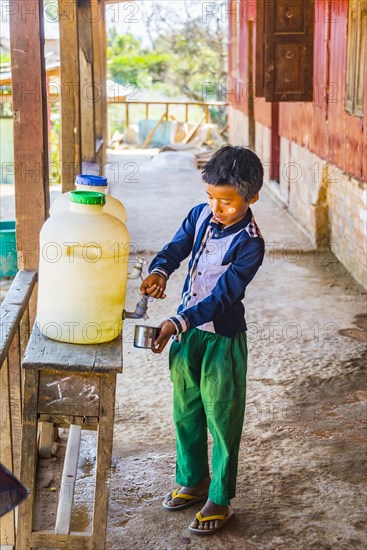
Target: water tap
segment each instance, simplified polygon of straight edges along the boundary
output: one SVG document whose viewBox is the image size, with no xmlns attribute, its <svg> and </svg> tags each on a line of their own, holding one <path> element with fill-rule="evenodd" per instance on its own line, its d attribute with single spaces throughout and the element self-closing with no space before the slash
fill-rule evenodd
<svg viewBox="0 0 367 550">
<path fill-rule="evenodd" d="M 136 279 L 140 278 L 143 279 L 142 275 L 143 265 L 147 263 L 144 259 L 140 257 L 136 257 L 136 261 L 132 269 L 128 274 L 128 279 Z"/>
</svg>

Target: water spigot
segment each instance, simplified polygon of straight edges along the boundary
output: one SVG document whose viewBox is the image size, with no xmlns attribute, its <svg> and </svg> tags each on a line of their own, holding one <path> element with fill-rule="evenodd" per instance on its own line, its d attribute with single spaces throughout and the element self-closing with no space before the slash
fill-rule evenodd
<svg viewBox="0 0 367 550">
<path fill-rule="evenodd" d="M 143 265 L 148 262 L 140 257 L 136 257 L 136 262 L 133 267 L 131 272 L 128 273 L 128 279 L 136 279 L 141 278 L 142 280 L 142 275 Z"/>
<path fill-rule="evenodd" d="M 134 319 L 138 319 L 142 318 L 145 320 L 149 318 L 148 314 L 147 316 L 148 301 L 150 301 L 154 299 L 146 295 L 144 295 L 136 305 L 135 309 L 133 312 L 129 312 L 125 310 L 123 311 L 122 318 L 123 320 L 127 318 Z"/>
</svg>

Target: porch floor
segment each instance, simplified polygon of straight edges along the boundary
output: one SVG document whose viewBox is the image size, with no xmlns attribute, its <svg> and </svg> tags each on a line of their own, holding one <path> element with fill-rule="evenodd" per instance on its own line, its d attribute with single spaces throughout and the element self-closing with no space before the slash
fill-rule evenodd
<svg viewBox="0 0 367 550">
<path fill-rule="evenodd" d="M 118 383 L 107 545 L 108 550 L 154 549 L 159 550 L 195 549 L 282 549 L 291 550 L 361 548 L 365 545 L 365 519 L 362 464 L 366 454 L 362 423 L 365 417 L 363 382 L 365 344 L 340 335 L 337 330 L 353 326 L 354 315 L 365 311 L 366 295 L 332 255 L 314 253 L 306 236 L 294 223 L 283 207 L 275 203 L 264 190 L 252 210 L 268 246 L 263 266 L 249 287 L 245 301 L 249 348 L 247 405 L 239 465 L 237 495 L 232 504 L 237 516 L 220 534 L 206 538 L 192 537 L 186 529 L 199 507 L 171 514 L 161 508 L 162 497 L 174 488 L 175 448 L 173 423 L 171 417 L 171 386 L 168 373 L 168 348 L 160 355 L 133 348 L 133 322 L 126 322 L 124 330 L 124 373 L 118 376 Z M 199 172 L 157 172 L 150 167 L 149 150 L 146 154 L 130 152 L 115 152 L 109 156 L 108 174 L 112 180 L 112 193 L 124 202 L 129 216 L 128 226 L 135 249 L 149 262 L 157 251 L 171 238 L 191 206 L 206 199 Z M 81 450 L 75 508 L 77 515 L 72 529 L 83 529 L 89 517 L 95 454 L 89 445 L 95 436 L 86 433 Z M 186 262 L 169 280 L 166 299 L 149 304 L 149 323 L 155 325 L 176 312 L 186 271 Z M 40 480 L 43 490 L 52 498 L 56 493 L 48 493 L 59 482 L 54 477 L 58 459 L 43 460 L 45 468 Z M 126 309 L 133 309 L 139 298 L 139 281 L 129 281 Z M 49 503 L 38 517 L 43 529 L 51 518 Z M 286 245 L 298 242 L 298 255 L 286 255 Z M 66 439 L 62 436 L 54 452 L 61 456 Z"/>
</svg>

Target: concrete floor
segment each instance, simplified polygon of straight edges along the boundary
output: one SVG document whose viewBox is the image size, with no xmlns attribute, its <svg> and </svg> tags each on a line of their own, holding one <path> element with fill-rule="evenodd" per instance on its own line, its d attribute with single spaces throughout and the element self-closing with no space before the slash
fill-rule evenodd
<svg viewBox="0 0 367 550">
<path fill-rule="evenodd" d="M 163 495 L 174 488 L 175 445 L 171 411 L 171 385 L 168 372 L 168 348 L 160 355 L 134 348 L 132 342 L 134 322 L 126 323 L 124 329 L 124 370 L 118 381 L 107 546 L 108 550 L 252 549 L 257 550 L 361 549 L 366 547 L 365 500 L 363 490 L 363 467 L 366 445 L 363 427 L 366 423 L 365 344 L 340 335 L 339 329 L 353 326 L 354 315 L 365 312 L 366 295 L 331 254 L 318 254 L 312 251 L 309 241 L 284 210 L 263 191 L 252 210 L 268 245 L 264 263 L 248 289 L 245 300 L 249 347 L 247 405 L 239 463 L 237 496 L 232 502 L 237 517 L 220 533 L 208 539 L 191 536 L 186 528 L 200 506 L 176 513 L 165 512 L 160 505 Z M 151 168 L 150 152 L 133 154 L 129 152 L 110 154 L 108 171 L 112 193 L 124 202 L 129 216 L 128 225 L 135 251 L 150 261 L 158 250 L 170 239 L 191 207 L 205 199 L 199 172 L 160 172 Z M 85 529 L 90 519 L 95 460 L 94 435 L 86 433 L 83 437 L 74 510 L 73 529 Z M 169 280 L 166 299 L 149 305 L 150 324 L 157 324 L 177 311 L 186 263 Z M 59 485 L 60 459 L 66 446 L 63 436 L 55 450 L 56 457 L 42 463 L 47 474 L 41 481 L 44 492 Z M 51 528 L 58 494 L 54 491 L 36 517 L 40 528 Z M 126 309 L 132 309 L 139 298 L 138 281 L 129 281 Z"/>
</svg>

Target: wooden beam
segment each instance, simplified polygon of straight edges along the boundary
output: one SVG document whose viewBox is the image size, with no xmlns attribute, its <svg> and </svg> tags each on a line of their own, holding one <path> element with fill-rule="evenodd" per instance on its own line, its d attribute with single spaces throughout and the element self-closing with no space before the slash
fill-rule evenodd
<svg viewBox="0 0 367 550">
<path fill-rule="evenodd" d="M 79 51 L 77 7 L 76 3 L 69 0 L 59 0 L 60 55 L 61 101 L 61 170 L 62 192 L 66 192 L 74 189 L 75 176 L 81 172 L 81 130 L 80 97 Z"/>
<path fill-rule="evenodd" d="M 81 426 L 73 424 L 70 427 L 69 432 L 63 470 L 62 476 L 60 497 L 58 505 L 55 530 L 55 534 L 70 534 L 71 515 L 74 498 L 74 492 L 76 480 L 77 470 L 81 437 Z"/>
<path fill-rule="evenodd" d="M 90 533 L 78 532 L 71 532 L 69 536 L 61 535 L 56 535 L 51 531 L 38 531 L 32 533 L 31 540 L 32 548 L 44 547 L 49 548 L 62 548 L 66 550 L 92 550 L 92 545 L 93 541 Z"/>
<path fill-rule="evenodd" d="M 43 0 L 13 0 L 10 15 L 10 37 L 13 92 L 14 138 L 15 191 L 16 231 L 19 270 L 37 269 L 39 258 L 39 235 L 41 227 L 48 215 L 49 205 L 48 135 L 47 122 L 47 98 L 45 73 Z M 32 309 L 36 308 L 33 302 Z"/>
<path fill-rule="evenodd" d="M 109 494 L 113 440 L 114 414 L 114 409 L 116 386 L 116 374 L 110 374 L 102 377 L 100 394 L 101 406 L 97 436 L 96 478 L 95 483 L 93 521 L 93 548 L 100 549 L 105 548 L 106 533 L 108 512 Z"/>
<path fill-rule="evenodd" d="M 80 94 L 81 116 L 81 136 L 82 158 L 83 161 L 93 162 L 95 158 L 95 114 L 94 110 L 95 104 L 94 76 L 93 65 L 93 45 L 92 24 L 93 16 L 91 5 L 91 0 L 79 0 L 77 9 L 78 15 L 79 55 L 80 79 Z"/>
<path fill-rule="evenodd" d="M 1 434 L 0 441 L 0 461 L 8 470 L 13 471 L 12 443 L 11 420 L 10 395 L 10 385 L 8 359 L 6 359 L 0 368 L 0 404 L 1 408 L 0 423 Z M 1 547 L 6 544 L 14 545 L 15 541 L 15 523 L 14 510 L 4 516 L 0 521 L 0 541 Z"/>
<path fill-rule="evenodd" d="M 21 408 L 22 400 L 21 363 L 19 345 L 19 324 L 18 326 L 18 330 L 16 331 L 9 350 L 8 358 L 10 389 L 10 402 L 11 420 L 12 444 L 13 466 L 13 472 L 18 478 L 20 473 L 21 439 L 22 416 L 22 412 Z"/>
<path fill-rule="evenodd" d="M 0 335 L 0 365 L 4 361 L 9 351 L 11 343 L 21 322 L 22 317 L 25 312 L 36 283 L 36 272 L 18 272 L 5 298 L 0 307 L 0 316 L 2 325 L 2 329 Z"/>
<path fill-rule="evenodd" d="M 35 454 L 37 434 L 37 403 L 38 381 L 38 371 L 26 370 L 25 375 L 22 438 L 21 445 L 22 449 L 21 454 L 20 480 L 30 492 L 29 497 L 18 507 L 18 525 L 16 541 L 16 550 L 22 550 L 28 548 L 32 548 L 30 541 L 33 523 L 33 518 L 35 510 L 36 468 L 36 452 Z"/>
<path fill-rule="evenodd" d="M 188 134 L 182 141 L 182 143 L 186 144 L 187 143 L 192 139 L 198 130 L 200 126 L 204 123 L 206 116 L 204 115 L 201 119 L 191 130 Z"/>
<path fill-rule="evenodd" d="M 97 13 L 92 22 L 93 52 L 93 62 L 95 90 L 95 129 L 96 141 L 102 141 L 102 148 L 98 156 L 100 168 L 100 174 L 103 175 L 106 161 L 107 125 L 107 102 L 106 79 L 106 41 L 105 8 L 104 0 L 98 0 L 97 9 Z"/>
<path fill-rule="evenodd" d="M 54 440 L 54 424 L 51 422 L 40 422 L 39 425 L 38 453 L 41 458 L 51 458 L 52 454 L 52 447 Z"/>
</svg>

